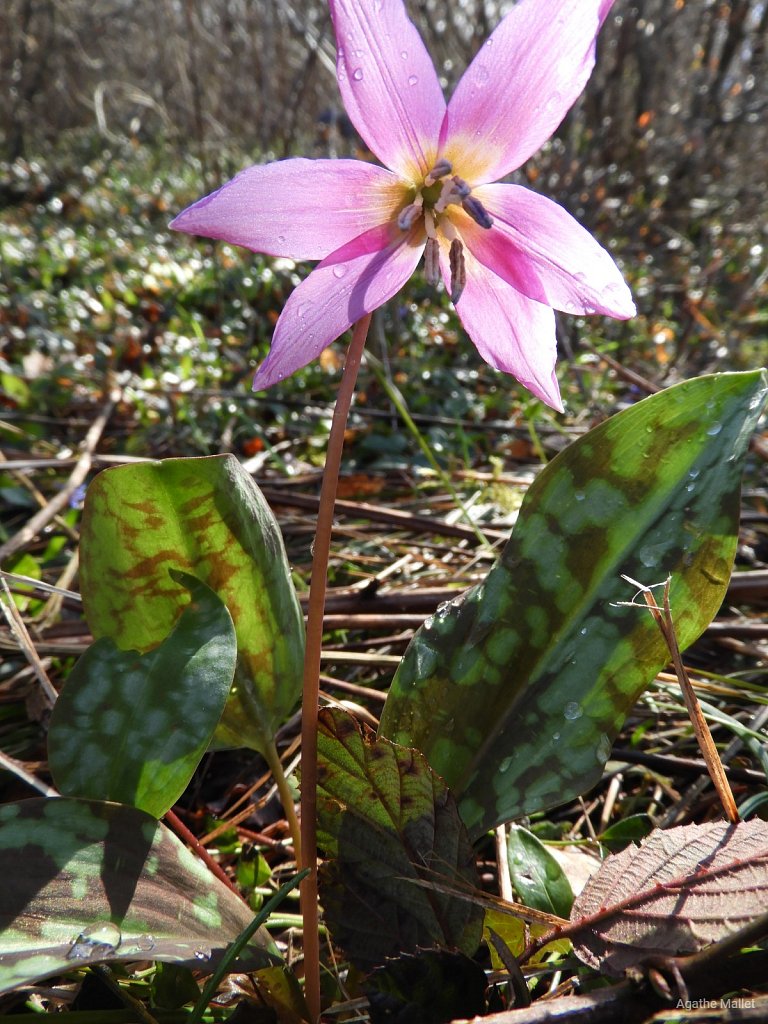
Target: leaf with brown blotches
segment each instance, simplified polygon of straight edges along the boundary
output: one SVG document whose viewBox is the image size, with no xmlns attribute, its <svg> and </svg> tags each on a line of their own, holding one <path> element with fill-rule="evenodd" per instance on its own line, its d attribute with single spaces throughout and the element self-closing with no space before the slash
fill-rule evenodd
<svg viewBox="0 0 768 1024">
<path fill-rule="evenodd" d="M 768 823 L 758 820 L 733 825 L 720 822 L 655 831 L 638 847 L 632 845 L 617 855 L 609 856 L 574 903 L 569 931 L 573 938 L 575 952 L 586 963 L 614 976 L 652 955 L 675 955 L 694 952 L 742 928 L 764 913 L 768 904 Z"/>
<path fill-rule="evenodd" d="M 433 772 L 420 752 L 375 737 L 341 709 L 328 708 L 321 710 L 318 737 L 318 843 L 329 859 L 320 871 L 321 895 L 327 924 L 334 938 L 356 965 L 367 970 L 402 952 L 414 952 L 420 947 L 453 948 L 472 956 L 481 941 L 483 908 L 466 899 L 438 889 L 432 882 L 473 885 L 476 881 L 473 851 L 454 801 L 443 780 Z M 419 884 L 426 879 L 430 887 Z"/>
</svg>

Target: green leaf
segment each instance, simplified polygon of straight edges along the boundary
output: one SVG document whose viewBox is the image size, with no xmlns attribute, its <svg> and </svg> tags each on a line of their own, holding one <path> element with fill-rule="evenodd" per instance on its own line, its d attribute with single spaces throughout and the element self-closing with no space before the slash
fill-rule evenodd
<svg viewBox="0 0 768 1024">
<path fill-rule="evenodd" d="M 171 576 L 191 593 L 192 603 L 187 605 L 169 636 L 151 652 L 122 651 L 108 637 L 95 642 L 74 667 L 53 710 L 48 741 L 49 762 L 56 785 L 64 795 L 125 803 L 160 818 L 182 794 L 208 746 L 221 716 L 235 672 L 236 638 L 231 618 L 222 600 L 208 587 L 188 574 L 171 570 Z"/>
<path fill-rule="evenodd" d="M 166 827 L 138 809 L 93 801 L 41 798 L 0 806 L 0 970 L 0 992 L 102 960 L 155 960 L 184 963 L 206 969 L 253 919 L 246 905 L 204 867 Z M 262 967 L 272 959 L 265 951 L 272 943 L 264 930 L 254 940 L 263 949 L 253 954 Z"/>
<path fill-rule="evenodd" d="M 632 589 L 620 578 L 623 573 L 649 586 L 672 576 L 671 607 L 681 648 L 696 640 L 719 607 L 729 580 L 738 527 L 741 462 L 767 393 L 765 372 L 714 375 L 686 382 L 649 398 L 598 426 L 565 450 L 544 469 L 528 491 L 509 542 L 485 581 L 436 613 L 414 637 L 394 678 L 381 720 L 380 735 L 420 750 L 456 795 L 462 817 L 474 837 L 496 824 L 570 800 L 597 782 L 626 713 L 669 657 L 663 640 L 647 609 L 616 605 L 632 598 Z"/>
<path fill-rule="evenodd" d="M 218 594 L 231 613 L 237 635 L 238 657 L 235 683 L 215 738 L 220 745 L 249 746 L 262 751 L 294 708 L 301 691 L 304 637 L 303 618 L 292 583 L 279 529 L 257 486 L 232 455 L 125 465 L 99 473 L 87 491 L 83 517 L 81 547 L 81 584 L 86 617 L 95 638 L 109 637 L 121 647 L 147 651 L 159 644 L 170 631 L 186 598 L 169 580 L 168 569 L 180 569 L 194 574 Z"/>
<path fill-rule="evenodd" d="M 616 822 L 604 830 L 599 837 L 600 843 L 605 846 L 613 853 L 619 852 L 631 843 L 640 841 L 652 832 L 654 827 L 653 820 L 646 813 L 639 813 L 620 820 Z"/>
<path fill-rule="evenodd" d="M 337 709 L 324 709 L 320 714 L 318 745 L 318 843 L 330 859 L 321 868 L 321 896 L 328 926 L 353 963 L 365 969 L 381 964 L 387 957 L 433 945 L 454 948 L 473 955 L 481 939 L 483 910 L 466 899 L 454 897 L 419 884 L 435 882 L 454 886 L 476 882 L 473 853 L 454 802 L 443 781 L 433 773 L 420 753 L 365 734 L 349 715 Z"/>
<path fill-rule="evenodd" d="M 527 906 L 565 918 L 569 917 L 574 895 L 570 884 L 557 860 L 538 838 L 522 827 L 512 825 L 507 842 L 509 871 L 512 882 L 523 903 Z"/>
</svg>

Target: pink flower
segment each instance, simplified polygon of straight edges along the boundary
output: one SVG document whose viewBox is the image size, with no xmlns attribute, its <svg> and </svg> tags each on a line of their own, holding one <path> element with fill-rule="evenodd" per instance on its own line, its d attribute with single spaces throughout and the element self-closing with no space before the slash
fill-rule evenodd
<svg viewBox="0 0 768 1024">
<path fill-rule="evenodd" d="M 435 285 L 441 275 L 464 326 L 483 358 L 492 366 L 512 374 L 534 394 L 559 411 L 562 405 L 554 370 L 556 355 L 554 308 L 577 314 L 600 313 L 624 319 L 636 313 L 629 290 L 610 255 L 562 207 L 522 186 L 494 182 L 522 165 L 552 134 L 583 89 L 594 65 L 596 36 L 614 0 L 520 0 L 483 45 L 446 104 L 436 72 L 416 28 L 408 18 L 402 0 L 328 0 L 337 40 L 337 77 L 344 104 L 357 131 L 385 167 L 354 160 L 289 159 L 249 168 L 177 216 L 171 227 L 278 256 L 322 261 L 289 297 L 275 329 L 270 353 L 255 375 L 254 389 L 267 387 L 307 364 L 362 316 L 388 301 L 407 281 L 424 255 L 426 276 Z"/>
</svg>

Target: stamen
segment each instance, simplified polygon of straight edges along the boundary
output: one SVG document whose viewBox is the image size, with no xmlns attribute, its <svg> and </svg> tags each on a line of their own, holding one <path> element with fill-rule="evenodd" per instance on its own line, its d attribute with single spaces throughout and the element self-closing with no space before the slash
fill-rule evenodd
<svg viewBox="0 0 768 1024">
<path fill-rule="evenodd" d="M 463 199 L 467 197 L 471 194 L 471 188 L 465 181 L 458 176 L 454 175 L 452 181 L 455 187 L 455 194 L 459 196 Z"/>
<path fill-rule="evenodd" d="M 465 212 L 482 228 L 489 229 L 493 226 L 493 220 L 480 201 L 475 198 L 470 196 L 463 201 L 461 205 Z"/>
<path fill-rule="evenodd" d="M 452 169 L 452 165 L 448 160 L 441 158 L 427 175 L 424 180 L 424 184 L 427 188 L 434 184 L 438 180 L 451 173 Z"/>
<path fill-rule="evenodd" d="M 435 286 L 439 283 L 440 278 L 439 261 L 439 244 L 436 238 L 430 237 L 427 240 L 425 252 L 425 278 L 430 285 Z"/>
<path fill-rule="evenodd" d="M 456 305 L 466 285 L 466 268 L 462 243 L 457 237 L 450 244 L 449 258 L 451 278 L 451 291 L 450 295 L 451 301 Z"/>
<path fill-rule="evenodd" d="M 423 213 L 423 201 L 420 195 L 416 201 L 403 208 L 398 215 L 398 227 L 404 231 L 408 231 Z"/>
<path fill-rule="evenodd" d="M 436 212 L 443 212 L 450 203 L 462 203 L 471 193 L 471 188 L 465 181 L 457 176 L 453 176 L 453 178 L 443 184 L 440 196 L 435 204 L 435 208 Z"/>
</svg>

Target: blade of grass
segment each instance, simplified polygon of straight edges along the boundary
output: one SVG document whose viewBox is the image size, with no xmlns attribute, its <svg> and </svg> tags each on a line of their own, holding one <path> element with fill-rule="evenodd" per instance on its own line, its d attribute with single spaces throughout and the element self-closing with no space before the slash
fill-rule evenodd
<svg viewBox="0 0 768 1024">
<path fill-rule="evenodd" d="M 220 963 L 210 977 L 188 1019 L 188 1024 L 200 1024 L 206 1009 L 218 986 L 228 971 L 231 965 L 258 929 L 267 921 L 271 914 L 282 902 L 290 891 L 300 884 L 310 871 L 305 868 L 290 879 L 267 901 L 251 923 L 228 948 Z"/>
</svg>

